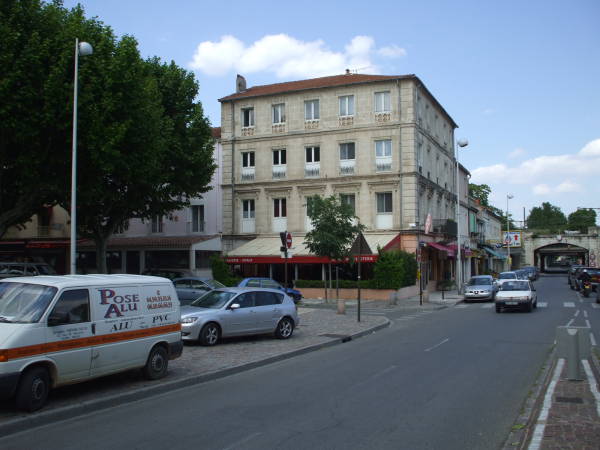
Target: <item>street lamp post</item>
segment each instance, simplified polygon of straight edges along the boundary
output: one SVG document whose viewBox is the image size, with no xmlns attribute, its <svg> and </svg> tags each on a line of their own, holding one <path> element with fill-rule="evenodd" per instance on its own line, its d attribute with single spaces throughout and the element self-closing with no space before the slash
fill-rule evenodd
<svg viewBox="0 0 600 450">
<path fill-rule="evenodd" d="M 510 272 L 511 268 L 510 246 L 510 245 L 512 241 L 510 238 L 510 226 L 508 208 L 509 210 L 509 199 L 510 199 L 514 198 L 512 194 L 507 194 L 507 206 L 506 210 L 507 230 L 507 235 L 505 239 L 505 242 L 507 246 L 507 255 L 508 269 Z"/>
<path fill-rule="evenodd" d="M 457 141 L 456 154 L 456 188 L 457 194 L 456 209 L 455 213 L 457 226 L 457 244 L 456 267 L 456 276 L 457 292 L 460 294 L 462 290 L 462 271 L 461 248 L 461 244 L 460 240 L 461 236 L 460 219 L 460 206 L 459 163 L 459 147 L 463 148 L 468 145 L 468 141 L 465 138 Z"/>
<path fill-rule="evenodd" d="M 88 42 L 80 42 L 76 37 L 75 46 L 74 81 L 74 98 L 73 117 L 72 140 L 71 194 L 71 211 L 70 248 L 70 274 L 76 274 L 76 193 L 77 153 L 77 115 L 78 93 L 78 63 L 79 55 L 86 56 L 93 53 L 93 48 Z"/>
</svg>

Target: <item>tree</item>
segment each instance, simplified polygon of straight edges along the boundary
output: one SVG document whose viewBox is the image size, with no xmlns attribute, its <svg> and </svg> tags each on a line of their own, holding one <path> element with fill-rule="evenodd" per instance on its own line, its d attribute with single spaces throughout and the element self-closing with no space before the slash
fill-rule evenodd
<svg viewBox="0 0 600 450">
<path fill-rule="evenodd" d="M 583 233 L 587 232 L 588 227 L 593 227 L 596 223 L 596 214 L 595 210 L 591 209 L 579 209 L 568 216 L 568 228 L 571 230 L 578 230 Z"/>
<path fill-rule="evenodd" d="M 208 120 L 204 117 L 201 105 L 193 100 L 199 91 L 194 75 L 173 64 L 163 64 L 156 58 L 141 60 L 135 39 L 129 35 L 117 40 L 110 28 L 93 19 L 86 19 L 82 7 L 66 10 L 59 1 L 47 5 L 38 0 L 7 0 L 0 5 L 0 30 L 4 34 L 0 56 L 0 162 L 0 236 L 11 226 L 27 220 L 45 204 L 59 204 L 70 209 L 70 180 L 74 45 L 76 36 L 90 42 L 94 48 L 93 55 L 80 60 L 79 77 L 77 220 L 78 234 L 94 239 L 97 249 L 97 269 L 106 272 L 105 250 L 108 237 L 130 218 L 148 219 L 155 215 L 165 215 L 188 204 L 188 199 L 206 192 L 215 167 L 212 157 L 212 139 Z"/>
<path fill-rule="evenodd" d="M 491 192 L 491 188 L 486 184 L 479 184 L 469 183 L 469 196 L 479 200 L 481 205 L 487 207 L 491 206 L 489 203 L 489 196 Z"/>
<path fill-rule="evenodd" d="M 554 233 L 558 232 L 564 229 L 567 224 L 567 219 L 559 207 L 553 205 L 548 202 L 544 202 L 541 206 L 532 208 L 527 219 L 527 224 L 529 229 L 545 230 Z"/>
<path fill-rule="evenodd" d="M 329 276 L 331 280 L 331 260 L 343 261 L 348 255 L 349 249 L 360 231 L 364 230 L 364 226 L 354 222 L 355 216 L 352 206 L 346 203 L 342 203 L 337 196 L 333 195 L 328 197 L 315 196 L 308 198 L 307 212 L 313 226 L 312 230 L 306 234 L 304 241 L 308 249 L 315 255 L 329 258 Z M 327 299 L 327 285 L 325 285 L 325 295 Z"/>
</svg>

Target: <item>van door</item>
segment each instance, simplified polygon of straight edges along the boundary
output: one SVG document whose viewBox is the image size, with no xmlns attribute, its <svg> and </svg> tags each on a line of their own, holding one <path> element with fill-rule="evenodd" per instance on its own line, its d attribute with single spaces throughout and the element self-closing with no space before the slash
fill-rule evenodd
<svg viewBox="0 0 600 450">
<path fill-rule="evenodd" d="M 90 319 L 90 310 L 89 293 L 87 289 L 73 289 L 63 291 L 51 311 L 47 319 L 46 340 L 48 351 L 47 356 L 55 362 L 57 370 L 57 382 L 61 383 L 86 378 L 90 375 L 91 353 L 91 344 L 90 339 L 93 335 L 92 325 Z"/>
<path fill-rule="evenodd" d="M 92 350 L 91 376 L 98 376 L 136 367 L 140 367 L 144 364 L 147 357 L 147 352 L 144 348 L 144 341 L 138 336 L 132 336 L 135 332 L 148 327 L 144 322 L 144 313 L 138 285 L 125 285 L 123 286 L 97 287 L 91 289 L 91 296 L 92 318 L 98 342 Z"/>
</svg>

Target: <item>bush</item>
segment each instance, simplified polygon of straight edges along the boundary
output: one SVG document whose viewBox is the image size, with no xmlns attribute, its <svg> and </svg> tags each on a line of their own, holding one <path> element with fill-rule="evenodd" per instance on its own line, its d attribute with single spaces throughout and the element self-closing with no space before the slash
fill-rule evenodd
<svg viewBox="0 0 600 450">
<path fill-rule="evenodd" d="M 374 278 L 372 281 L 375 288 L 384 289 L 399 289 L 403 287 L 414 285 L 416 283 L 417 271 L 417 262 L 414 254 L 403 251 L 383 251 L 379 250 L 379 256 L 377 261 L 374 266 Z"/>
<path fill-rule="evenodd" d="M 232 273 L 231 274 L 230 266 L 220 257 L 216 255 L 210 258 L 210 263 L 214 279 L 220 282 L 226 286 L 237 286 L 242 278 L 234 277 Z"/>
</svg>

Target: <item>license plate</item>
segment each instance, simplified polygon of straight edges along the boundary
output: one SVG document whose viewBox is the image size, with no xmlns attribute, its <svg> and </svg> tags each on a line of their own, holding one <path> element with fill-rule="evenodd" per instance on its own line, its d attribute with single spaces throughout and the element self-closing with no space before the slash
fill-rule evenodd
<svg viewBox="0 0 600 450">
<path fill-rule="evenodd" d="M 514 301 L 508 301 L 504 303 L 507 305 L 518 305 L 518 302 Z"/>
</svg>

